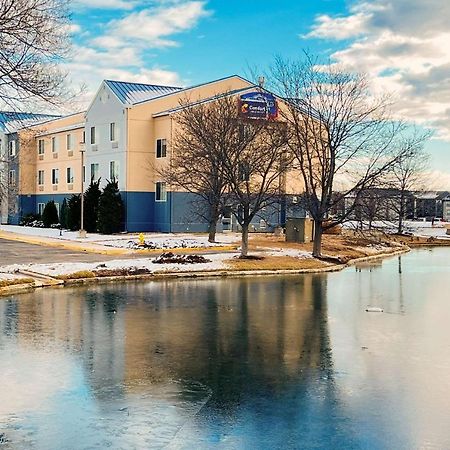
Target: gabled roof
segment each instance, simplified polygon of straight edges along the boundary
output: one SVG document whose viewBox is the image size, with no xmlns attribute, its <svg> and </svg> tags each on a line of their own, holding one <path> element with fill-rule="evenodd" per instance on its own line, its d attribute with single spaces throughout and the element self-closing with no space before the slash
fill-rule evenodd
<svg viewBox="0 0 450 450">
<path fill-rule="evenodd" d="M 105 80 L 106 85 L 111 89 L 121 102 L 128 105 L 132 105 L 153 99 L 165 95 L 176 92 L 182 89 L 181 87 L 165 86 L 151 84 L 133 83 L 110 80 Z"/>
<path fill-rule="evenodd" d="M 59 118 L 60 116 L 44 114 L 27 113 L 21 112 L 0 111 L 0 130 L 6 133 L 12 133 L 16 132 L 20 129 L 29 126 L 51 119 Z"/>
</svg>

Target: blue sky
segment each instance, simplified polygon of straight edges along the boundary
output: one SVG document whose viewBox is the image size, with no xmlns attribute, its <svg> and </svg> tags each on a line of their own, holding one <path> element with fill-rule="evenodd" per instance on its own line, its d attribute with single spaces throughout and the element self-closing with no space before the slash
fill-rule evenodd
<svg viewBox="0 0 450 450">
<path fill-rule="evenodd" d="M 247 76 L 249 67 L 265 69 L 276 55 L 296 58 L 305 49 L 342 64 L 352 70 L 367 72 L 372 78 L 375 91 L 381 93 L 388 91 L 397 96 L 396 112 L 399 117 L 432 127 L 436 138 L 427 146 L 432 156 L 432 178 L 436 187 L 450 187 L 450 158 L 448 153 L 450 136 L 450 33 L 447 29 L 450 16 L 450 2 L 446 0 L 318 0 L 314 1 L 292 0 L 204 0 L 75 0 L 73 13 L 72 34 L 74 45 L 74 61 L 67 65 L 74 84 L 85 83 L 92 94 L 104 78 L 175 85 L 190 85 L 236 73 Z"/>
</svg>

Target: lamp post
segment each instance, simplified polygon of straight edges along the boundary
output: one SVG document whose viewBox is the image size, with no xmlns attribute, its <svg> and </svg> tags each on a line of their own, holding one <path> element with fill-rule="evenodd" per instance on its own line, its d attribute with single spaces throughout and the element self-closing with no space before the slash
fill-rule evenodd
<svg viewBox="0 0 450 450">
<path fill-rule="evenodd" d="M 86 232 L 84 229 L 84 154 L 85 152 L 84 143 L 82 143 L 82 147 L 80 148 L 81 158 L 81 211 L 80 224 L 79 237 L 82 238 L 86 238 Z"/>
</svg>

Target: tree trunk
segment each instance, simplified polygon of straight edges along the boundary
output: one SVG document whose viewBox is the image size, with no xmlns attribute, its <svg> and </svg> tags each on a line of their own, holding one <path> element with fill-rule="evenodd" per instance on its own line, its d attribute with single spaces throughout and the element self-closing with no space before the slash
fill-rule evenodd
<svg viewBox="0 0 450 450">
<path fill-rule="evenodd" d="M 323 229 L 322 228 L 322 221 L 320 220 L 314 220 L 314 229 L 313 250 L 313 257 L 318 258 L 322 257 L 321 256 L 322 238 Z"/>
<path fill-rule="evenodd" d="M 209 235 L 208 240 L 211 244 L 212 243 L 216 242 L 216 238 L 217 224 L 220 215 L 219 212 L 219 206 L 217 205 L 211 205 L 210 218 L 208 227 L 208 231 Z"/>
<path fill-rule="evenodd" d="M 397 232 L 398 234 L 402 234 L 403 230 L 403 225 L 404 207 L 404 200 L 403 195 L 401 195 L 400 202 L 399 215 L 398 224 L 398 228 Z"/>
<path fill-rule="evenodd" d="M 241 257 L 245 258 L 246 257 L 248 256 L 248 241 L 249 235 L 248 237 L 249 231 L 249 224 L 244 224 L 246 225 L 242 225 L 242 230 L 241 249 Z"/>
</svg>

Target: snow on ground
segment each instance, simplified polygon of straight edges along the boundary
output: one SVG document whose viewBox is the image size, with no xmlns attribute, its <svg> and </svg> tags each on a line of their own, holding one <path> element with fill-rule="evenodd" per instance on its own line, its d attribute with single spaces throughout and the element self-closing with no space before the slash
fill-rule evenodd
<svg viewBox="0 0 450 450">
<path fill-rule="evenodd" d="M 205 256 L 212 262 L 205 263 L 187 264 L 169 263 L 171 264 L 161 264 L 153 263 L 154 258 L 141 258 L 129 260 L 113 260 L 105 262 L 89 263 L 65 263 L 43 264 L 18 264 L 1 267 L 2 272 L 14 273 L 20 270 L 26 270 L 50 276 L 66 275 L 81 271 L 86 271 L 116 269 L 147 269 L 150 273 L 163 272 L 209 271 L 227 269 L 225 261 L 237 255 L 237 253 L 228 254 L 213 254 Z"/>
<path fill-rule="evenodd" d="M 284 256 L 297 258 L 302 259 L 312 258 L 312 254 L 313 253 L 300 250 L 293 248 L 267 248 L 264 252 L 265 257 L 266 256 Z"/>
<path fill-rule="evenodd" d="M 119 248 L 130 248 L 134 243 L 139 243 L 139 233 L 127 233 L 112 235 L 104 235 L 93 233 L 89 233 L 86 238 L 80 238 L 77 231 L 73 232 L 71 231 L 63 230 L 60 236 L 60 229 L 46 228 L 40 228 L 11 225 L 0 225 L 0 231 L 8 232 L 30 236 L 58 239 L 79 242 L 85 242 Z M 239 240 L 241 235 L 234 233 L 217 233 L 217 243 L 208 243 L 208 234 L 168 233 L 144 233 L 146 243 L 152 247 L 157 249 L 180 248 L 205 248 L 228 245 Z"/>
<path fill-rule="evenodd" d="M 450 235 L 446 235 L 446 226 L 450 227 L 450 223 L 436 221 L 434 224 L 432 222 L 418 221 L 404 221 L 404 231 L 414 234 L 416 236 L 429 237 L 431 236 L 437 238 L 450 239 Z M 372 226 L 377 229 L 381 229 L 387 232 L 391 232 L 396 233 L 397 227 L 395 223 L 380 221 L 373 221 Z M 354 222 L 350 221 L 343 225 L 347 228 L 355 229 L 359 226 L 359 222 Z"/>
<path fill-rule="evenodd" d="M 23 275 L 19 275 L 12 273 L 8 273 L 0 272 L 0 281 L 8 281 L 25 278 L 25 276 Z"/>
</svg>

